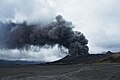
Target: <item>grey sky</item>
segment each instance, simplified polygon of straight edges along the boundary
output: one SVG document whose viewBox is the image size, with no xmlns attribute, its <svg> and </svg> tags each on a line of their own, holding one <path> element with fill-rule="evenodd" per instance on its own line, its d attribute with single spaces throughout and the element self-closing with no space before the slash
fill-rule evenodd
<svg viewBox="0 0 120 80">
<path fill-rule="evenodd" d="M 84 33 L 89 40 L 90 52 L 93 53 L 101 52 L 109 50 L 114 51 L 120 51 L 120 34 L 119 36 L 120 30 L 120 4 L 119 6 L 120 1 L 118 0 L 69 0 L 64 1 L 67 3 L 62 7 L 64 7 L 62 12 L 61 12 L 68 20 L 70 19 L 75 24 L 76 28 L 76 30 L 78 30 Z"/>
<path fill-rule="evenodd" d="M 90 53 L 98 53 L 109 50 L 114 51 L 120 51 L 120 10 L 120 4 L 119 6 L 120 0 L 0 0 L 0 20 L 2 21 L 10 19 L 11 20 L 20 22 L 19 21 L 27 20 L 28 22 L 37 21 L 35 20 L 46 21 L 50 21 L 58 14 L 62 14 L 65 18 L 67 20 L 72 21 L 75 26 L 76 26 L 75 29 L 76 30 L 80 31 L 85 34 L 85 35 L 89 41 Z"/>
</svg>

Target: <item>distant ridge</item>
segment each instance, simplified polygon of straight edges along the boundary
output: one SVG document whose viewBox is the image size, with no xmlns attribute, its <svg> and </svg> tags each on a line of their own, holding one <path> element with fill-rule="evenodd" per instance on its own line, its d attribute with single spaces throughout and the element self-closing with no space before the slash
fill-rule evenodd
<svg viewBox="0 0 120 80">
<path fill-rule="evenodd" d="M 67 56 L 60 60 L 56 61 L 50 64 L 71 64 L 84 63 L 120 63 L 120 52 L 116 52 L 118 53 L 104 54 L 90 54 L 86 55 L 74 56 Z"/>
<path fill-rule="evenodd" d="M 117 53 L 114 53 L 107 57 L 101 59 L 95 62 L 100 63 L 120 63 L 120 52 L 115 52 Z"/>
<path fill-rule="evenodd" d="M 45 62 L 35 61 L 26 61 L 14 60 L 15 61 L 9 60 L 0 60 L 0 66 L 5 65 L 15 65 L 28 64 L 38 64 L 43 63 Z"/>
<path fill-rule="evenodd" d="M 101 54 L 90 54 L 86 55 L 74 56 L 73 57 L 71 56 L 67 56 L 60 60 L 53 62 L 55 64 L 59 63 L 60 64 L 70 64 L 83 63 L 90 63 L 99 59 L 101 59 L 107 57 L 109 55 Z"/>
<path fill-rule="evenodd" d="M 44 65 L 49 64 L 54 64 L 52 65 L 57 64 L 62 64 L 60 65 L 64 64 L 62 65 L 67 64 L 77 64 L 82 63 L 80 64 L 88 63 L 92 64 L 90 63 L 120 63 L 120 52 L 115 52 L 117 53 L 105 54 L 90 54 L 86 55 L 72 56 L 67 56 L 57 61 L 45 63 L 46 62 L 34 61 L 22 61 L 18 60 L 14 61 L 4 60 L 0 60 L 0 67 L 2 67 L 8 65 L 24 65 L 33 64 L 42 65 L 40 64 Z"/>
</svg>

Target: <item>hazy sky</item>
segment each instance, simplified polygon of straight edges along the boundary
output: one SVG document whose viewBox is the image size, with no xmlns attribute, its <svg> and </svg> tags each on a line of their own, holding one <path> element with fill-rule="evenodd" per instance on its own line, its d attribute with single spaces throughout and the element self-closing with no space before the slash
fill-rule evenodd
<svg viewBox="0 0 120 80">
<path fill-rule="evenodd" d="M 38 21 L 38 20 L 43 21 L 49 21 L 53 20 L 56 15 L 59 14 L 63 15 L 66 20 L 71 21 L 72 21 L 75 26 L 75 30 L 81 31 L 87 38 L 89 41 L 90 53 L 99 53 L 101 52 L 110 50 L 111 51 L 120 51 L 120 10 L 120 0 L 0 0 L 0 21 L 11 20 L 19 22 L 23 22 L 21 21 L 26 20 L 29 22 Z"/>
<path fill-rule="evenodd" d="M 120 51 L 120 4 L 119 6 L 120 0 L 66 0 L 66 2 L 63 6 L 63 11 L 61 12 L 68 20 L 70 19 L 75 24 L 76 28 L 76 30 L 78 30 L 84 33 L 88 39 L 89 41 L 90 50 L 91 54 L 93 52 L 95 53 L 109 50 L 114 51 Z"/>
</svg>

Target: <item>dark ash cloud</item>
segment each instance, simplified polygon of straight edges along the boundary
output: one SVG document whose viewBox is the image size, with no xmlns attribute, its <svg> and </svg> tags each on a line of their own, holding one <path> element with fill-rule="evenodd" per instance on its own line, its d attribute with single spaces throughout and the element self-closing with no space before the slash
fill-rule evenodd
<svg viewBox="0 0 120 80">
<path fill-rule="evenodd" d="M 8 27 L 9 25 L 8 29 L 4 29 L 7 30 L 6 33 L 6 37 L 4 38 L 2 38 L 4 42 L 5 46 L 5 48 L 11 49 L 15 49 L 16 48 L 20 49 L 24 48 L 29 49 L 30 45 L 41 46 L 48 45 L 53 46 L 57 44 L 58 44 L 60 49 L 62 46 L 68 49 L 69 50 L 69 54 L 72 55 L 81 55 L 88 54 L 88 51 L 89 49 L 87 45 L 88 43 L 88 41 L 82 33 L 77 31 L 74 31 L 73 28 L 74 27 L 71 22 L 65 21 L 61 15 L 57 15 L 59 16 L 56 16 L 56 21 L 50 23 L 45 25 L 35 24 L 27 24 L 27 22 L 22 23 L 18 24 L 10 22 L 9 21 Z M 3 24 L 1 25 L 5 25 L 7 24 Z"/>
</svg>

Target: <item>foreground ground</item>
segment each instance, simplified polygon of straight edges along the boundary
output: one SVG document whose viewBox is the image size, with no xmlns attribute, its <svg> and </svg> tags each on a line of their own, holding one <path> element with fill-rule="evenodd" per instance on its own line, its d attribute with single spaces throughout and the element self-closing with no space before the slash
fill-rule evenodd
<svg viewBox="0 0 120 80">
<path fill-rule="evenodd" d="M 0 80 L 120 80 L 120 64 L 114 64 L 116 63 L 112 64 L 114 63 L 110 64 L 79 64 L 63 65 L 19 65 L 3 67 L 0 68 Z"/>
</svg>

